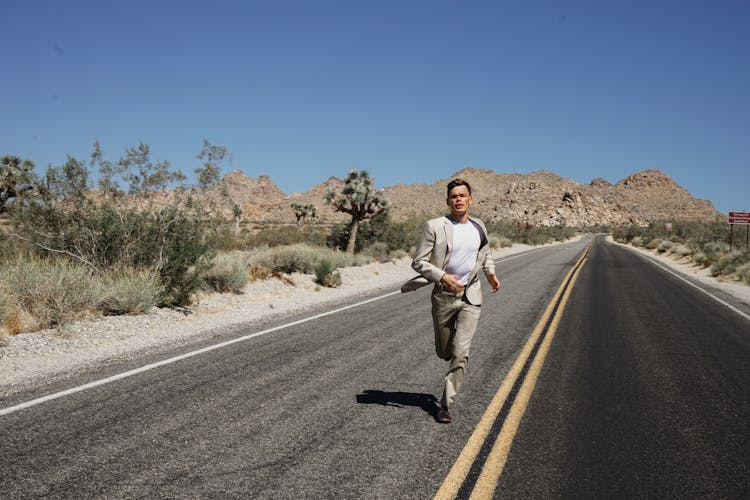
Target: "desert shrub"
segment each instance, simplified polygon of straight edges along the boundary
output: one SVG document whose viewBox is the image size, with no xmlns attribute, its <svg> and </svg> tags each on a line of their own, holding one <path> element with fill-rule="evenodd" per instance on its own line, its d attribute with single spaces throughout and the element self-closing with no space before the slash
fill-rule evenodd
<svg viewBox="0 0 750 500">
<path fill-rule="evenodd" d="M 648 249 L 651 242 L 655 240 L 655 239 L 648 236 L 643 236 L 642 239 L 642 243 L 641 247 L 647 249 Z M 652 249 L 656 247 L 654 245 L 654 247 Z"/>
<path fill-rule="evenodd" d="M 707 260 L 707 256 L 702 252 L 698 252 L 694 254 L 693 259 L 694 262 L 705 267 L 709 265 L 709 263 Z"/>
<path fill-rule="evenodd" d="M 642 236 L 636 236 L 632 238 L 631 243 L 633 246 L 638 247 L 643 247 L 643 245 L 644 241 Z"/>
<path fill-rule="evenodd" d="M 530 245 L 543 245 L 548 243 L 553 240 L 546 234 L 542 232 L 532 232 L 527 235 L 524 240 L 523 243 Z"/>
<path fill-rule="evenodd" d="M 652 250 L 656 249 L 661 245 L 662 241 L 661 239 L 657 238 L 653 239 L 646 244 L 645 248 Z"/>
<path fill-rule="evenodd" d="M 491 248 L 504 248 L 511 247 L 513 243 L 510 238 L 492 233 L 489 235 L 489 239 Z"/>
<path fill-rule="evenodd" d="M 743 251 L 734 251 L 724 255 L 716 262 L 711 267 L 711 273 L 713 276 L 726 275 L 732 275 L 740 267 L 744 264 L 750 261 L 750 250 L 745 250 Z"/>
<path fill-rule="evenodd" d="M 16 314 L 27 315 L 30 329 L 40 329 L 58 326 L 93 308 L 96 302 L 96 288 L 92 279 L 91 271 L 84 266 L 62 259 L 32 257 L 12 260 L 5 263 L 8 273 L 5 278 L 5 285 L 10 292 L 8 299 L 17 310 Z"/>
<path fill-rule="evenodd" d="M 324 258 L 332 262 L 332 263 L 336 268 L 349 267 L 355 267 L 365 265 L 372 262 L 372 258 L 365 254 L 358 254 L 352 255 L 345 252 L 337 251 L 329 249 L 321 249 L 323 250 L 320 255 L 320 259 Z"/>
<path fill-rule="evenodd" d="M 105 314 L 126 314 L 146 312 L 160 303 L 164 289 L 158 277 L 148 270 L 142 269 L 125 268 L 123 269 L 107 271 L 100 279 L 98 283 L 98 294 L 96 308 Z"/>
<path fill-rule="evenodd" d="M 321 259 L 314 267 L 314 273 L 316 277 L 315 281 L 322 286 L 334 288 L 342 285 L 342 280 L 340 274 L 333 265 L 332 263 L 325 259 Z"/>
<path fill-rule="evenodd" d="M 491 221 L 486 223 L 488 232 L 496 235 L 500 237 L 505 237 L 514 242 L 532 245 L 544 244 L 553 241 L 564 241 L 572 237 L 576 234 L 576 229 L 566 226 L 533 226 L 521 223 L 506 221 Z"/>
<path fill-rule="evenodd" d="M 703 252 L 710 256 L 722 255 L 729 252 L 729 246 L 727 243 L 720 241 L 708 241 L 703 246 Z"/>
<path fill-rule="evenodd" d="M 671 249 L 674 245 L 673 241 L 667 240 L 662 240 L 660 244 L 656 248 L 658 253 L 664 253 Z"/>
<path fill-rule="evenodd" d="M 259 228 L 254 234 L 248 235 L 243 238 L 244 248 L 288 246 L 296 244 L 306 244 L 312 246 L 325 246 L 329 232 L 324 228 L 319 226 L 301 225 L 266 225 Z"/>
<path fill-rule="evenodd" d="M 708 242 L 721 242 L 728 241 L 729 229 L 725 221 L 714 221 L 706 222 L 690 220 L 672 221 L 672 231 L 667 231 L 666 221 L 655 221 L 645 227 L 632 225 L 613 228 L 613 237 L 618 241 L 630 241 L 639 236 L 643 241 L 642 246 L 647 247 L 651 241 L 668 239 L 675 243 L 683 243 L 690 247 L 694 252 L 701 250 L 704 244 Z M 655 244 L 654 249 L 659 246 Z"/>
<path fill-rule="evenodd" d="M 738 267 L 735 273 L 736 276 L 747 285 L 750 285 L 750 261 Z"/>
<path fill-rule="evenodd" d="M 273 272 L 280 272 L 289 274 L 294 272 L 311 273 L 315 263 L 318 259 L 318 254 L 319 250 L 304 244 L 294 244 L 296 245 L 282 246 L 272 248 L 260 253 L 254 257 L 253 262 L 268 269 Z"/>
<path fill-rule="evenodd" d="M 675 245 L 672 249 L 672 252 L 682 257 L 689 256 L 687 255 L 692 255 L 693 251 L 690 247 L 684 244 L 677 244 L 679 245 Z"/>
<path fill-rule="evenodd" d="M 6 322 L 9 318 L 11 310 L 11 303 L 10 296 L 4 284 L 0 281 L 0 329 L 3 329 Z M 0 339 L 3 335 L 0 330 Z"/>
<path fill-rule="evenodd" d="M 249 256 L 243 252 L 220 253 L 212 260 L 211 267 L 203 274 L 203 281 L 209 289 L 219 292 L 240 292 L 249 281 L 248 270 L 248 262 Z"/>
<path fill-rule="evenodd" d="M 272 271 L 268 268 L 262 265 L 255 263 L 250 263 L 248 266 L 248 273 L 250 281 L 256 281 L 268 279 L 272 275 Z"/>
<path fill-rule="evenodd" d="M 208 247 L 217 252 L 229 252 L 233 251 L 244 250 L 247 246 L 245 239 L 241 236 L 235 236 L 234 228 L 224 220 L 216 219 L 209 222 L 210 230 L 206 232 L 204 239 Z"/>
<path fill-rule="evenodd" d="M 323 247 L 313 247 L 303 244 L 294 245 L 271 248 L 252 256 L 250 264 L 260 266 L 271 271 L 289 274 L 295 272 L 307 274 L 312 274 L 316 263 L 324 259 L 329 261 L 336 268 L 362 265 L 372 261 L 368 256 L 359 254 L 352 255 Z"/>
<path fill-rule="evenodd" d="M 47 204 L 29 205 L 15 212 L 13 217 L 24 240 L 33 242 L 36 252 L 42 255 L 64 255 L 77 262 L 85 264 L 93 272 L 101 274 L 114 267 L 147 269 L 158 275 L 164 288 L 161 301 L 166 305 L 184 305 L 190 303 L 190 296 L 200 283 L 200 277 L 210 263 L 211 250 L 206 240 L 210 227 L 187 205 L 176 205 L 151 211 L 140 211 L 108 202 L 98 205 L 88 203 L 71 207 Z"/>
<path fill-rule="evenodd" d="M 388 252 L 399 250 L 409 251 L 412 247 L 416 246 L 421 235 L 421 228 L 422 220 L 412 219 L 405 221 L 393 221 L 388 213 L 384 213 L 360 224 L 355 247 L 355 251 L 360 252 L 376 243 L 386 244 Z M 351 224 L 340 224 L 332 227 L 327 240 L 328 246 L 342 250 L 347 248 Z"/>
<path fill-rule="evenodd" d="M 401 249 L 397 249 L 392 251 L 390 255 L 393 260 L 399 260 L 406 257 L 410 256 L 410 252 L 409 254 L 406 250 Z"/>
<path fill-rule="evenodd" d="M 387 243 L 383 242 L 376 242 L 373 243 L 363 250 L 363 254 L 368 256 L 374 260 L 374 261 L 383 263 L 391 261 L 391 257 Z"/>
</svg>

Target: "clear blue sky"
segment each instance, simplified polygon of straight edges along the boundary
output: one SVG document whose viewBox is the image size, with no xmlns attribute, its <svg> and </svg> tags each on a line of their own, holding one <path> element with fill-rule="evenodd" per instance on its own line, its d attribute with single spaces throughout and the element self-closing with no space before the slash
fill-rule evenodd
<svg viewBox="0 0 750 500">
<path fill-rule="evenodd" d="M 343 177 L 350 168 L 369 169 L 380 188 L 398 183 L 433 182 L 467 166 L 514 174 L 546 169 L 584 184 L 599 176 L 615 182 L 641 169 L 660 168 L 695 196 L 711 200 L 720 211 L 750 209 L 750 2 L 746 0 L 499 1 L 378 0 L 240 1 L 25 1 L 3 1 L 0 11 L 3 24 L 0 58 L 4 70 L 0 86 L 0 154 L 15 154 L 35 161 L 39 169 L 64 163 L 67 154 L 88 161 L 93 141 L 98 138 L 107 159 L 116 160 L 141 140 L 150 146 L 154 160 L 167 160 L 190 175 L 200 163 L 195 159 L 204 139 L 227 147 L 234 157 L 223 173 L 239 168 L 252 178 L 266 173 L 284 192 L 304 191 L 333 175 Z"/>
</svg>

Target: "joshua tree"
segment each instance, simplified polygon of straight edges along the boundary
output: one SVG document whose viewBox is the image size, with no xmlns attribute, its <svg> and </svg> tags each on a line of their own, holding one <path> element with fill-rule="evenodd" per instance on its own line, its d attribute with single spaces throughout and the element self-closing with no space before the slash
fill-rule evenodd
<svg viewBox="0 0 750 500">
<path fill-rule="evenodd" d="M 236 239 L 239 234 L 239 229 L 240 223 L 242 219 L 243 211 L 240 205 L 235 202 L 232 209 L 233 213 L 233 218 L 235 226 L 234 227 L 234 235 Z"/>
<path fill-rule="evenodd" d="M 306 204 L 302 205 L 295 202 L 290 205 L 293 210 L 297 220 L 297 224 L 302 224 L 308 216 L 312 219 L 317 218 L 316 207 L 312 204 Z"/>
<path fill-rule="evenodd" d="M 7 210 L 6 204 L 12 199 L 17 198 L 22 192 L 32 190 L 35 177 L 33 172 L 34 164 L 31 160 L 23 160 L 16 156 L 10 155 L 6 155 L 0 158 L 0 214 Z"/>
<path fill-rule="evenodd" d="M 384 198 L 382 190 L 375 189 L 374 180 L 365 169 L 358 173 L 356 169 L 352 169 L 345 179 L 345 184 L 340 192 L 335 192 L 329 188 L 325 196 L 326 203 L 332 205 L 336 211 L 347 213 L 353 218 L 350 227 L 350 233 L 346 251 L 352 255 L 354 252 L 359 225 L 363 221 L 388 210 L 388 201 Z"/>
</svg>

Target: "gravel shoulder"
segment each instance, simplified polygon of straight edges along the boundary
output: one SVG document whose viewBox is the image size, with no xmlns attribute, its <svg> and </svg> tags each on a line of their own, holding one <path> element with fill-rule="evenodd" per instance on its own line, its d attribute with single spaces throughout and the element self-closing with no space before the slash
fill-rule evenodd
<svg viewBox="0 0 750 500">
<path fill-rule="evenodd" d="M 212 294 L 199 297 L 199 301 L 188 312 L 157 308 L 144 315 L 103 317 L 72 322 L 61 328 L 19 335 L 0 340 L 0 397 L 5 397 L 26 388 L 63 379 L 88 368 L 137 358 L 145 354 L 209 337 L 217 331 L 290 315 L 324 307 L 332 307 L 361 295 L 397 291 L 401 284 L 415 275 L 408 257 L 397 261 L 340 269 L 343 285 L 335 289 L 318 287 L 312 275 L 294 274 L 289 284 L 275 278 L 248 284 L 241 294 Z M 716 284 L 707 272 L 661 255 L 652 255 L 668 265 Z M 718 283 L 726 291 L 750 304 L 750 287 L 734 283 Z M 496 259 L 533 249 L 528 245 L 515 244 L 511 247 L 492 251 Z"/>
</svg>

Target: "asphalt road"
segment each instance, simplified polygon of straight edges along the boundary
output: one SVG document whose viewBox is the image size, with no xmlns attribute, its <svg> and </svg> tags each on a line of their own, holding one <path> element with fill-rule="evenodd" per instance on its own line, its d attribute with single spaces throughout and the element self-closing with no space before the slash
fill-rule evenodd
<svg viewBox="0 0 750 500">
<path fill-rule="evenodd" d="M 438 491 L 556 293 L 592 239 L 536 250 L 497 262 L 504 289 L 499 294 L 487 296 L 464 387 L 454 410 L 454 424 L 438 425 L 432 416 L 447 363 L 434 356 L 428 290 L 393 295 L 156 368 L 133 376 L 0 416 L 0 497 L 11 498 L 430 498 Z M 562 317 L 493 495 L 497 498 L 733 498 L 749 495 L 746 455 L 750 447 L 750 322 L 633 254 L 597 239 L 571 288 L 568 304 L 558 308 Z M 68 386 L 88 382 L 134 366 L 109 366 L 67 381 Z M 0 402 L 0 409 L 66 387 L 42 388 Z M 480 453 L 459 494 L 468 497 L 487 453 Z M 494 440 L 505 416 L 498 416 L 484 448 Z M 237 331 L 210 342 L 248 335 L 252 331 Z M 260 332 L 278 324 L 257 325 Z M 181 352 L 162 353 L 164 359 Z"/>
</svg>

